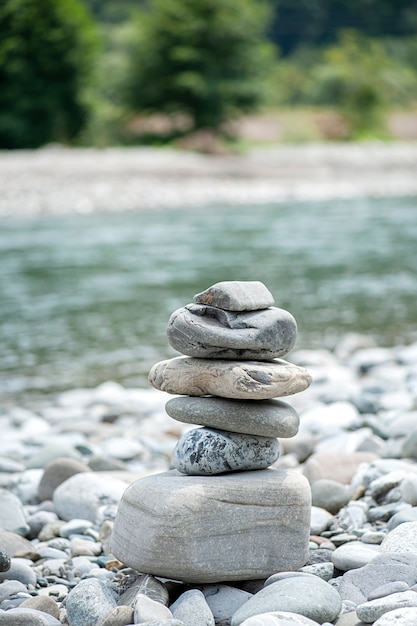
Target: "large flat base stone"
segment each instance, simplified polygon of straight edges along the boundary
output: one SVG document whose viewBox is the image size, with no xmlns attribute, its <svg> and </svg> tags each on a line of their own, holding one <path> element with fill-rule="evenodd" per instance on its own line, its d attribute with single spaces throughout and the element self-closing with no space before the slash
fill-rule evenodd
<svg viewBox="0 0 417 626">
<path fill-rule="evenodd" d="M 279 571 L 295 570 L 304 565 L 307 559 L 310 524 L 311 496 L 309 484 L 305 477 L 291 471 L 268 469 L 216 476 L 186 476 L 174 470 L 139 479 L 128 487 L 120 503 L 111 541 L 112 552 L 120 561 L 140 572 L 190 582 L 203 583 L 266 578 Z"/>
</svg>

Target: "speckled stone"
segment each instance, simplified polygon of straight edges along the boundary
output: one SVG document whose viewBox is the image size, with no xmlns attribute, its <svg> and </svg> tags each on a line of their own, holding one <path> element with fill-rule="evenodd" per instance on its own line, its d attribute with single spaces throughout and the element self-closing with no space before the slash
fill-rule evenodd
<svg viewBox="0 0 417 626">
<path fill-rule="evenodd" d="M 286 355 L 294 346 L 297 336 L 297 327 L 294 317 L 286 310 L 274 307 L 256 311 L 245 311 L 241 312 L 227 311 L 211 306 L 199 304 L 190 304 L 179 309 L 172 314 L 169 320 L 167 330 L 168 339 L 172 347 L 180 353 L 199 358 L 214 359 L 268 360 Z"/>
<path fill-rule="evenodd" d="M 417 607 L 417 593 L 410 590 L 406 591 L 394 593 L 387 596 L 368 601 L 356 607 L 356 611 L 358 618 L 367 623 L 373 623 L 384 614 L 396 609 L 408 607 Z"/>
<path fill-rule="evenodd" d="M 111 539 L 111 549 L 116 558 L 137 571 L 145 571 L 158 576 L 189 582 L 206 583 L 231 580 L 264 579 L 281 569 L 297 569 L 307 562 L 311 497 L 308 483 L 304 477 L 294 472 L 269 469 L 252 472 L 242 472 L 216 476 L 185 476 L 174 470 L 146 477 L 133 483 L 128 487 L 120 504 Z"/>
<path fill-rule="evenodd" d="M 413 607 L 409 607 L 405 608 L 401 608 L 390 611 L 386 613 L 375 622 L 374 621 L 374 626 L 393 626 L 395 623 L 395 626 L 415 626 L 417 623 L 417 608 Z"/>
<path fill-rule="evenodd" d="M 191 475 L 211 475 L 234 471 L 257 470 L 265 469 L 274 463 L 279 456 L 280 448 L 278 440 L 274 438 L 228 432 L 203 427 L 186 432 L 177 443 L 173 455 L 173 465 L 180 473 Z"/>
<path fill-rule="evenodd" d="M 179 396 L 169 400 L 165 406 L 166 412 L 173 418 L 181 422 L 194 424 L 241 433 L 258 435 L 268 437 L 290 438 L 297 434 L 299 425 L 299 418 L 297 413 L 291 405 L 280 400 L 260 400 L 254 403 L 211 396 L 207 397 L 197 397 Z"/>
<path fill-rule="evenodd" d="M 263 283 L 259 281 L 220 281 L 202 292 L 195 295 L 193 299 L 196 303 L 209 305 L 230 311 L 250 311 L 264 309 L 274 305 L 275 301 L 271 293 Z"/>
<path fill-rule="evenodd" d="M 192 589 L 183 593 L 170 607 L 173 617 L 183 622 L 185 626 L 193 626 L 198 624 L 198 626 L 215 626 L 215 620 L 212 612 L 208 605 L 204 595 L 199 589 Z"/>
<path fill-rule="evenodd" d="M 281 359 L 267 362 L 247 361 L 208 360 L 189 357 L 177 357 L 172 359 L 159 362 L 152 367 L 149 376 L 149 382 L 156 388 L 169 393 L 183 395 L 198 396 L 215 395 L 228 398 L 261 400 L 290 395 L 304 390 L 311 384 L 311 377 L 305 369 L 289 363 Z"/>
</svg>

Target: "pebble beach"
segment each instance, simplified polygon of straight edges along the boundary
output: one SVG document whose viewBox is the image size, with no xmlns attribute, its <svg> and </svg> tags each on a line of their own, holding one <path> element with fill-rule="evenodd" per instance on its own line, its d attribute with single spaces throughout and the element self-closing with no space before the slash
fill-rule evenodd
<svg viewBox="0 0 417 626">
<path fill-rule="evenodd" d="M 301 419 L 297 435 L 279 440 L 281 453 L 272 468 L 305 476 L 312 490 L 310 537 L 307 562 L 296 571 L 280 571 L 265 579 L 244 580 L 198 584 L 155 576 L 129 568 L 112 554 L 110 539 L 119 504 L 126 489 L 134 480 L 173 469 L 174 447 L 191 426 L 169 417 L 164 406 L 173 396 L 157 389 L 126 387 L 108 380 L 95 388 L 79 388 L 0 406 L 0 626 L 128 626 L 139 624 L 158 626 L 331 626 L 387 625 L 416 626 L 417 614 L 417 343 L 381 348 L 366 336 L 352 334 L 341 337 L 333 350 L 292 350 L 285 358 L 294 365 L 308 369 L 313 381 L 309 388 L 288 398 Z M 356 146 L 321 146 L 254 152 L 245 157 L 210 157 L 143 150 L 105 150 L 92 159 L 88 151 L 70 151 L 53 147 L 33 153 L 0 153 L 2 194 L 0 215 L 24 218 L 38 214 L 166 208 L 202 203 L 274 201 L 290 198 L 315 199 L 361 195 L 417 195 L 415 173 L 417 146 L 402 143 L 389 150 L 374 144 L 360 151 Z"/>
</svg>

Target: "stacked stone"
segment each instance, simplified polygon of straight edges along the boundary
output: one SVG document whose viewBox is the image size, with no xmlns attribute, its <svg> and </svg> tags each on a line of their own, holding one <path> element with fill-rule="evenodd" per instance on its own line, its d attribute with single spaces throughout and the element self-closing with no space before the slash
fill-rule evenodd
<svg viewBox="0 0 417 626">
<path fill-rule="evenodd" d="M 150 370 L 149 379 L 153 387 L 179 396 L 167 401 L 166 412 L 178 421 L 203 426 L 185 433 L 178 442 L 173 455 L 174 470 L 142 479 L 130 486 L 122 499 L 114 527 L 112 543 L 113 553 L 122 561 L 141 572 L 193 582 L 212 582 L 263 578 L 282 570 L 296 569 L 304 564 L 308 553 L 310 510 L 310 489 L 304 477 L 294 472 L 268 469 L 278 458 L 280 449 L 277 437 L 292 437 L 298 432 L 299 418 L 294 408 L 277 398 L 303 391 L 312 381 L 306 370 L 281 359 L 293 348 L 297 335 L 296 321 L 290 313 L 274 306 L 273 296 L 261 282 L 220 282 L 194 297 L 194 302 L 173 313 L 168 324 L 168 336 L 171 346 L 184 355 L 158 363 Z"/>
<path fill-rule="evenodd" d="M 193 359 L 179 359 L 157 364 L 150 373 L 150 383 L 164 390 L 188 395 L 172 399 L 166 405 L 166 412 L 176 420 L 204 426 L 187 432 L 180 440 L 174 452 L 173 463 L 176 469 L 187 475 L 211 475 L 225 472 L 266 469 L 279 458 L 280 448 L 277 437 L 292 437 L 298 432 L 298 415 L 289 404 L 271 398 L 302 390 L 310 384 L 308 375 L 288 363 L 271 361 L 288 353 L 294 346 L 297 334 L 296 320 L 288 311 L 274 307 L 273 295 L 261 282 L 221 282 L 194 297 L 194 302 L 174 312 L 169 320 L 167 334 L 172 348 Z M 207 397 L 203 393 L 214 394 Z"/>
</svg>

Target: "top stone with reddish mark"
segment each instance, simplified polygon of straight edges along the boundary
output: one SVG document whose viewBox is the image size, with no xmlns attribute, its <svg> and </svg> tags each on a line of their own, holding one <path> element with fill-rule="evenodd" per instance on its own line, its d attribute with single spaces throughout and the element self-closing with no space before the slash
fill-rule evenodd
<svg viewBox="0 0 417 626">
<path fill-rule="evenodd" d="M 215 284 L 206 290 L 195 295 L 193 301 L 199 304 L 204 304 L 230 311 L 251 311 L 263 309 L 274 306 L 275 302 L 271 293 L 263 283 L 259 281 L 223 281 Z"/>
</svg>

